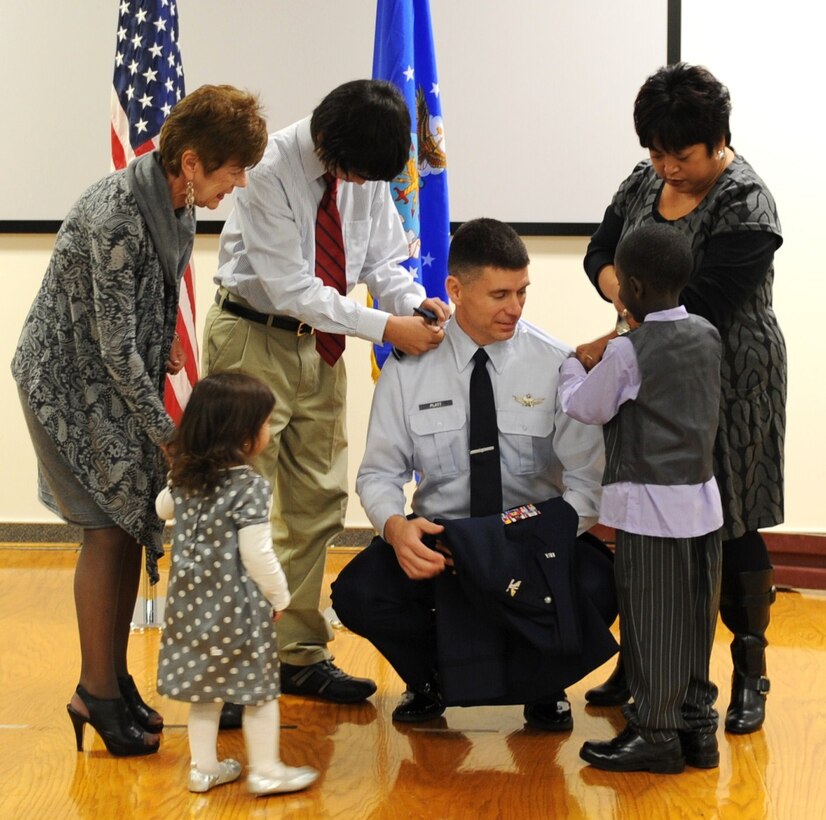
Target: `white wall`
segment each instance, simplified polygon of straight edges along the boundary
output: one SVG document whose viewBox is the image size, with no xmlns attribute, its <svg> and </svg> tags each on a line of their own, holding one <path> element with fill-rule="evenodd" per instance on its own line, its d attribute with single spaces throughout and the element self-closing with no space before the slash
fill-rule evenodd
<svg viewBox="0 0 826 820">
<path fill-rule="evenodd" d="M 683 59 L 705 64 L 730 87 L 734 106 L 732 125 L 734 147 L 749 159 L 775 193 L 786 240 L 776 258 L 775 306 L 788 344 L 790 376 L 786 457 L 786 522 L 780 530 L 826 533 L 826 510 L 820 498 L 826 452 L 826 429 L 821 415 L 826 407 L 821 338 L 824 270 L 821 233 L 825 213 L 821 198 L 826 187 L 825 140 L 819 118 L 826 72 L 817 39 L 826 28 L 826 15 L 821 6 L 792 0 L 781 7 L 766 0 L 737 0 L 724 4 L 707 0 L 683 0 Z M 5 284 L 0 349 L 0 418 L 3 432 L 2 463 L 0 467 L 0 522 L 38 522 L 55 520 L 36 502 L 34 463 L 8 367 L 22 322 L 48 262 L 53 237 L 0 235 L 0 273 Z M 532 261 L 527 318 L 572 344 L 594 336 L 610 325 L 610 308 L 598 300 L 580 268 L 586 240 L 581 238 L 531 238 L 527 242 Z M 348 344 L 350 464 L 351 482 L 362 451 L 372 387 L 368 367 L 368 345 L 357 340 Z M 217 252 L 217 238 L 199 237 L 195 257 L 199 314 L 202 318 L 214 292 L 210 279 Z M 357 498 L 351 499 L 347 517 L 348 526 L 367 526 Z M 605 136 L 605 151 L 611 151 L 611 124 L 598 122 Z M 549 181 L 548 194 L 564 196 Z M 588 163 L 588 156 L 573 156 L 571 162 Z M 533 180 L 514 180 L 514 186 L 536 184 Z"/>
</svg>

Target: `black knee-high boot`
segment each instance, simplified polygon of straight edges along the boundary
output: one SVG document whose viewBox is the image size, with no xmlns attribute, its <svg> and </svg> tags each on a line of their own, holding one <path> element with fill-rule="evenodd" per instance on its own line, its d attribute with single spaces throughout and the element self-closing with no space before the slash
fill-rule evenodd
<svg viewBox="0 0 826 820">
<path fill-rule="evenodd" d="M 765 700 L 771 684 L 766 676 L 765 648 L 767 644 L 765 634 L 770 618 L 770 607 L 776 595 L 773 583 L 773 569 L 766 569 L 761 571 L 740 572 L 724 580 L 721 596 L 720 614 L 723 622 L 734 634 L 731 649 L 733 667 L 731 701 L 726 714 L 725 727 L 727 731 L 738 734 L 746 734 L 759 730 L 765 720 Z"/>
</svg>

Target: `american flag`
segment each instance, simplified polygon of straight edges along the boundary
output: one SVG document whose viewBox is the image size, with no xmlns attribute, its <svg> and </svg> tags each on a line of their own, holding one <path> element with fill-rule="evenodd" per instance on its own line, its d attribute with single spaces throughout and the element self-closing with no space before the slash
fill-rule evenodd
<svg viewBox="0 0 826 820">
<path fill-rule="evenodd" d="M 172 0 L 123 0 L 119 5 L 119 12 L 111 105 L 111 143 L 113 168 L 122 169 L 134 158 L 155 149 L 161 127 L 172 108 L 185 94 L 184 79 L 178 40 L 178 19 L 176 3 Z M 167 376 L 165 395 L 166 409 L 177 424 L 198 376 L 193 273 L 191 263 L 185 271 L 181 285 L 176 331 L 186 354 L 186 365 L 176 376 Z"/>
</svg>

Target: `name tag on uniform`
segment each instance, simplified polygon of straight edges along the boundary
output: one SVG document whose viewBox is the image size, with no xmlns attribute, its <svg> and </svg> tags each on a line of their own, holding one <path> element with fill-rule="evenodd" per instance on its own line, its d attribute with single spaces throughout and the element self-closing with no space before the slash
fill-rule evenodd
<svg viewBox="0 0 826 820">
<path fill-rule="evenodd" d="M 536 516 L 541 515 L 541 512 L 532 504 L 527 504 L 504 511 L 501 515 L 503 524 L 507 525 Z"/>
<path fill-rule="evenodd" d="M 436 401 L 418 405 L 418 409 L 421 411 L 428 410 L 451 406 L 453 405 L 453 400 L 442 400 L 440 401 Z"/>
</svg>

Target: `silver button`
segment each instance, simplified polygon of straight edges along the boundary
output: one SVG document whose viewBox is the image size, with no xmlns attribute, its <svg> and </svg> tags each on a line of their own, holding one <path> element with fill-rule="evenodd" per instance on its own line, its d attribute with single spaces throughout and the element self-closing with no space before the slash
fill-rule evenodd
<svg viewBox="0 0 826 820">
<path fill-rule="evenodd" d="M 553 603 L 552 602 L 552 597 L 550 596 L 546 596 L 544 599 L 544 603 L 549 604 Z"/>
</svg>

